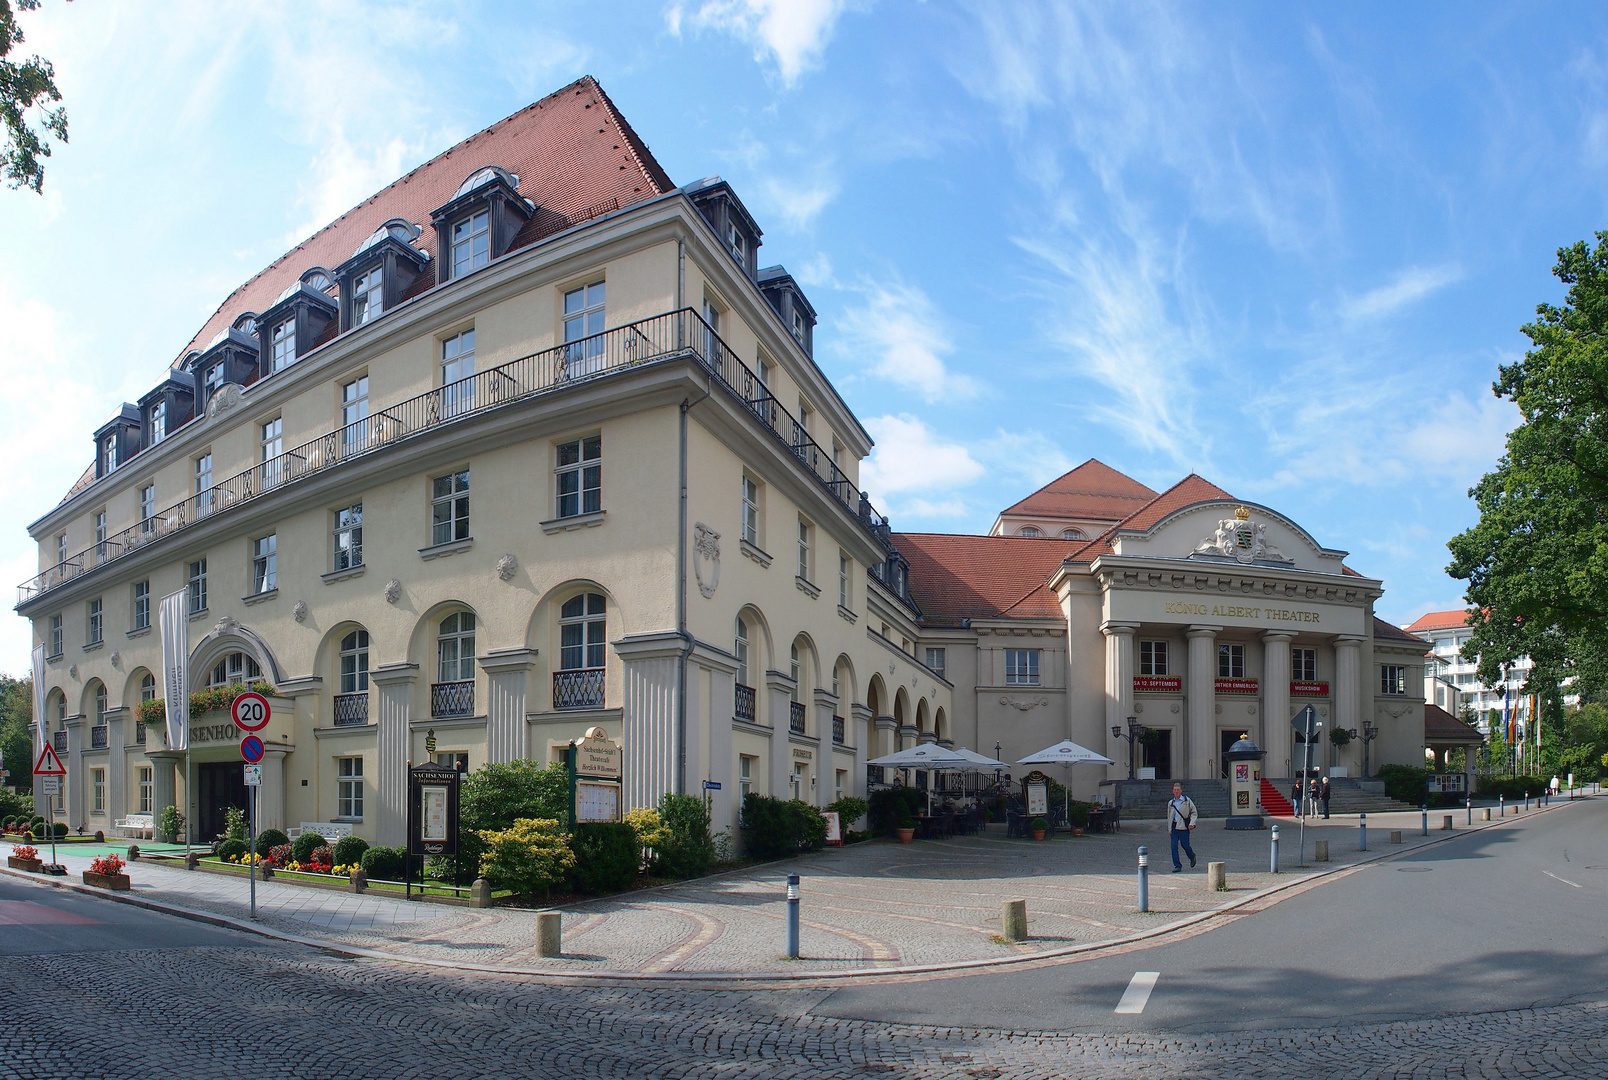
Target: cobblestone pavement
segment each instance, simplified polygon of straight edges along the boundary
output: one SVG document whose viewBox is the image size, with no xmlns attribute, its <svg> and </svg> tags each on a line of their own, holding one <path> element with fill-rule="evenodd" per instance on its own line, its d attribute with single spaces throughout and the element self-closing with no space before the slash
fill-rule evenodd
<svg viewBox="0 0 1608 1080">
<path fill-rule="evenodd" d="M 382 961 L 339 961 L 296 946 L 267 943 L 250 949 L 195 948 L 9 959 L 0 988 L 0 1078 L 207 1078 L 260 1075 L 318 1078 L 489 1076 L 684 1078 L 1042 1077 L 1431 1078 L 1593 1077 L 1607 1075 L 1608 1002 L 1409 1022 L 1196 1036 L 967 1030 L 826 1019 L 810 1014 L 830 991 L 716 991 L 548 986 L 511 976 L 445 974 Z M 63 1001 L 94 1012 L 94 1023 L 58 1023 Z"/>
<path fill-rule="evenodd" d="M 1199 868 L 1172 875 L 1162 822 L 1135 822 L 1116 833 L 1035 842 L 1005 839 L 999 826 L 989 834 L 905 845 L 874 842 L 609 899 L 565 905 L 563 957 L 537 958 L 533 912 L 505 908 L 472 910 L 268 882 L 257 884 L 261 923 L 281 932 L 420 959 L 576 974 L 825 972 L 964 963 L 1050 952 L 1127 937 L 1245 900 L 1261 889 L 1290 883 L 1322 867 L 1297 868 L 1298 827 L 1281 820 L 1281 875 L 1268 873 L 1269 831 L 1227 831 L 1220 820 L 1206 820 L 1194 835 Z M 1305 848 L 1310 862 L 1316 840 L 1329 841 L 1333 868 L 1440 840 L 1442 811 L 1435 811 L 1425 839 L 1418 813 L 1376 815 L 1369 820 L 1369 853 L 1361 854 L 1356 817 L 1309 820 Z M 242 920 L 247 914 L 245 880 L 140 862 L 128 867 L 138 897 Z M 803 880 L 802 961 L 783 961 L 785 875 L 798 872 Z M 1027 900 L 1030 941 L 1013 945 L 998 939 L 1001 901 Z M 1136 912 L 1136 847 L 1150 847 L 1152 914 Z M 1207 892 L 1204 865 L 1217 860 L 1227 863 L 1229 893 Z M 67 856 L 63 860 L 75 876 L 89 861 Z M 1466 831 L 1466 814 L 1454 811 L 1454 826 Z M 1402 831 L 1402 847 L 1389 844 L 1391 830 Z"/>
</svg>

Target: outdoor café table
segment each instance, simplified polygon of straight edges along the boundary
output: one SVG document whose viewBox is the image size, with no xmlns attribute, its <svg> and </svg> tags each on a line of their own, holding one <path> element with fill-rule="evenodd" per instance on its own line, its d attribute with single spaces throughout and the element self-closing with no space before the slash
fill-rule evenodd
<svg viewBox="0 0 1608 1080">
<path fill-rule="evenodd" d="M 918 818 L 919 831 L 921 839 L 929 839 L 940 838 L 943 834 L 943 822 L 937 817 L 928 816 Z"/>
</svg>

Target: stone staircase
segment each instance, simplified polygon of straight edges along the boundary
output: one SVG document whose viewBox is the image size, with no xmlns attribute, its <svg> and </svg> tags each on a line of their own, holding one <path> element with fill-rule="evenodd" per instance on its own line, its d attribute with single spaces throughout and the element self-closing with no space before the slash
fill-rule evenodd
<svg viewBox="0 0 1608 1080">
<path fill-rule="evenodd" d="M 1331 792 L 1330 811 L 1332 815 L 1351 815 L 1361 813 L 1375 813 L 1412 811 L 1420 808 L 1389 798 L 1380 790 L 1369 790 L 1380 782 L 1341 777 L 1331 779 Z M 1294 808 L 1289 806 L 1288 796 L 1294 784 L 1293 778 L 1263 780 L 1263 799 L 1264 811 L 1272 816 L 1294 816 Z M 1267 785 L 1272 787 L 1286 805 L 1277 809 L 1267 796 Z"/>
<path fill-rule="evenodd" d="M 1164 818 L 1172 795 L 1171 789 L 1175 782 L 1181 784 L 1185 793 L 1194 801 L 1200 818 L 1220 818 L 1229 816 L 1230 804 L 1227 780 L 1194 780 L 1116 781 L 1117 799 L 1123 818 L 1132 820 Z"/>
</svg>

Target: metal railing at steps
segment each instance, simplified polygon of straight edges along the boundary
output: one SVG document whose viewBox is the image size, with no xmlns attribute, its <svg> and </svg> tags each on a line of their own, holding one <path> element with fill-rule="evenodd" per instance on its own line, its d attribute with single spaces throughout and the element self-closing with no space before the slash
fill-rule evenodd
<svg viewBox="0 0 1608 1080">
<path fill-rule="evenodd" d="M 18 605 L 160 539 L 255 498 L 426 432 L 509 404 L 651 362 L 692 355 L 783 444 L 884 547 L 890 546 L 890 526 L 795 417 L 781 405 L 758 376 L 741 361 L 695 310 L 682 308 L 532 354 L 398 403 L 282 453 L 123 530 L 36 575 L 18 587 Z"/>
<path fill-rule="evenodd" d="M 789 717 L 790 732 L 802 735 L 806 733 L 806 713 L 804 704 L 796 701 L 790 702 Z"/>
</svg>

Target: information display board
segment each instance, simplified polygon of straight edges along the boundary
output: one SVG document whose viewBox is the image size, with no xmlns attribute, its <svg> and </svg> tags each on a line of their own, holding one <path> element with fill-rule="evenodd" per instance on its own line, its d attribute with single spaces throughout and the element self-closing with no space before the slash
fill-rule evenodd
<svg viewBox="0 0 1608 1080">
<path fill-rule="evenodd" d="M 613 742 L 602 727 L 592 727 L 581 738 L 571 741 L 568 756 L 568 766 L 572 820 L 576 823 L 609 823 L 622 821 L 622 801 L 623 751 L 621 744 Z"/>
<path fill-rule="evenodd" d="M 459 786 L 462 774 L 454 767 L 430 763 L 409 768 L 408 854 L 420 856 L 453 855 L 457 854 Z"/>
</svg>

